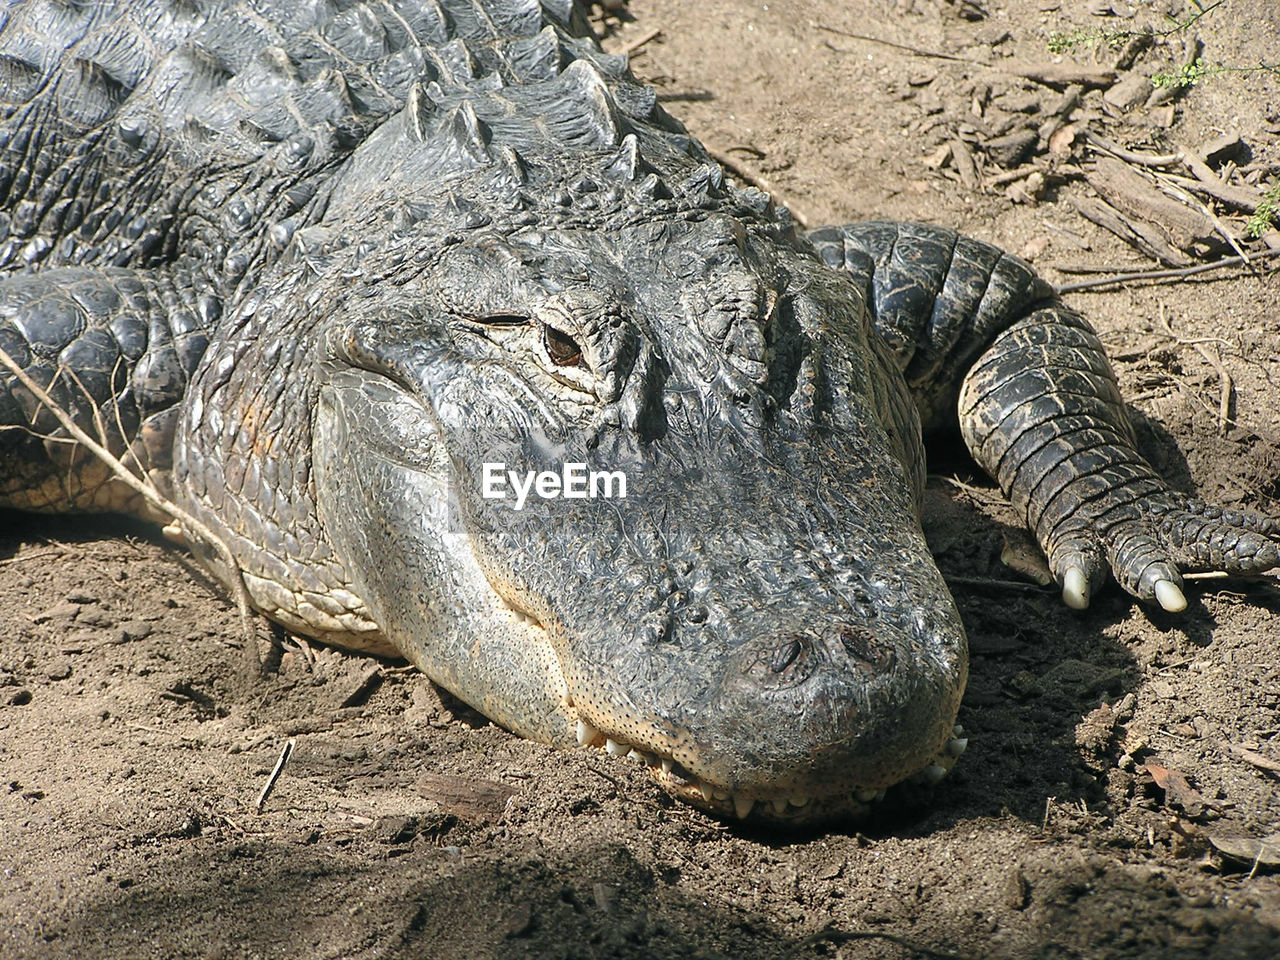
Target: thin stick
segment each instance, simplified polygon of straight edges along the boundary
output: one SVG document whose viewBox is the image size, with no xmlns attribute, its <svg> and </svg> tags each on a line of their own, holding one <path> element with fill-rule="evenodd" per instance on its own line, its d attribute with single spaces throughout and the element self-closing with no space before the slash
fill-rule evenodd
<svg viewBox="0 0 1280 960">
<path fill-rule="evenodd" d="M 767 179 L 745 166 L 728 154 L 722 151 L 706 147 L 706 151 L 709 156 L 735 176 L 768 194 L 779 197 L 778 193 Z M 790 212 L 793 219 L 803 229 L 808 229 L 810 221 L 808 217 L 792 205 L 784 200 L 784 204 Z"/>
<path fill-rule="evenodd" d="M 1245 189 L 1232 186 L 1223 182 L 1197 153 L 1189 147 L 1182 146 L 1180 156 L 1185 165 L 1202 185 L 1204 192 L 1228 205 L 1252 214 L 1256 211 L 1262 199 L 1261 194 Z"/>
<path fill-rule="evenodd" d="M 1041 585 L 1033 583 L 980 577 L 959 575 L 944 575 L 944 580 L 949 584 L 968 587 L 987 587 L 995 589 L 1032 593 L 1040 593 L 1045 592 L 1049 589 L 1049 585 Z"/>
<path fill-rule="evenodd" d="M 56 557 L 64 555 L 62 550 L 55 549 L 40 553 L 34 553 L 11 557 L 0 560 L 0 566 L 21 563 L 33 560 L 42 559 L 50 557 Z"/>
<path fill-rule="evenodd" d="M 1171 166 L 1180 162 L 1182 158 L 1182 154 L 1148 154 L 1129 150 L 1110 140 L 1089 130 L 1084 130 L 1084 137 L 1091 145 L 1124 161 L 1132 164 L 1149 167 L 1162 167 Z"/>
<path fill-rule="evenodd" d="M 247 589 L 239 566 L 226 543 L 204 523 L 160 494 L 152 483 L 136 476 L 112 453 L 86 433 L 62 407 L 18 365 L 8 352 L 0 347 L 0 361 L 39 402 L 48 409 L 73 438 L 106 464 L 119 480 L 144 498 L 151 506 L 177 520 L 211 546 L 227 566 L 230 573 L 230 585 L 235 596 L 245 640 L 253 661 L 260 663 L 257 648 L 257 637 Z"/>
<path fill-rule="evenodd" d="M 267 781 L 259 795 L 256 804 L 256 813 L 261 814 L 268 798 L 280 776 L 295 746 L 296 740 L 292 738 L 286 742 L 276 763 Z"/>
<path fill-rule="evenodd" d="M 615 50 L 614 53 L 630 56 L 636 50 L 661 36 L 663 31 L 659 28 L 654 28 L 639 37 L 624 44 Z"/>
<path fill-rule="evenodd" d="M 937 51 L 930 50 L 903 44 L 877 37 L 859 34 L 815 22 L 811 22 L 810 26 L 821 31 L 852 39 L 878 44 L 910 53 L 914 55 L 929 58 L 940 59 L 986 67 L 992 66 L 982 61 Z"/>
<path fill-rule="evenodd" d="M 1206 272 L 1237 266 L 1247 266 L 1251 263 L 1280 256 L 1280 250 L 1271 250 L 1253 254 L 1248 262 L 1240 256 L 1224 258 L 1210 263 L 1181 268 L 1172 268 L 1119 274 L 1057 286 L 1055 290 L 1058 295 L 1105 286 L 1136 281 L 1154 281 L 1175 278 L 1182 278 Z"/>
</svg>

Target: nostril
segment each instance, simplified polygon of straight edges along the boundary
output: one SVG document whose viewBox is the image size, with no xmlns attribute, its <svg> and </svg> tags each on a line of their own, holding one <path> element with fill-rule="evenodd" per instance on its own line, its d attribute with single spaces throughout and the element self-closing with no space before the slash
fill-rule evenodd
<svg viewBox="0 0 1280 960">
<path fill-rule="evenodd" d="M 802 643 L 797 639 L 793 639 L 778 647 L 774 652 L 773 659 L 770 665 L 774 673 L 781 673 L 785 670 L 795 661 L 802 651 Z"/>
<path fill-rule="evenodd" d="M 892 667 L 895 660 L 893 649 L 878 641 L 872 632 L 845 626 L 836 631 L 841 645 L 847 655 L 865 670 L 884 670 Z"/>
<path fill-rule="evenodd" d="M 809 677 L 814 668 L 813 645 L 806 636 L 793 634 L 780 638 L 775 636 L 772 643 L 767 640 L 758 647 L 753 657 L 747 662 L 745 672 L 757 685 L 767 688 L 782 689 L 801 683 Z"/>
</svg>

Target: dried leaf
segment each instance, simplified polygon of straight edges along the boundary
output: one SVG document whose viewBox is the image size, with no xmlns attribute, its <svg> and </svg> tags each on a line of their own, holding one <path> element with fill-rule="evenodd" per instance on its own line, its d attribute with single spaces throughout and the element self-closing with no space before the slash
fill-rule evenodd
<svg viewBox="0 0 1280 960">
<path fill-rule="evenodd" d="M 1191 786 L 1182 772 L 1156 764 L 1148 764 L 1138 767 L 1150 774 L 1158 787 L 1165 792 L 1167 802 L 1178 805 L 1193 817 L 1199 814 L 1203 809 L 1205 801 L 1197 791 Z"/>
<path fill-rule="evenodd" d="M 1048 148 L 1051 155 L 1060 158 L 1069 157 L 1078 131 L 1076 125 L 1068 124 L 1051 134 L 1048 139 Z"/>
<path fill-rule="evenodd" d="M 1054 580 L 1042 551 L 1025 532 L 1019 531 L 1011 535 L 1007 532 L 1004 537 L 1000 559 L 1003 564 L 1020 575 L 1041 586 L 1049 586 Z"/>
<path fill-rule="evenodd" d="M 1212 846 L 1225 856 L 1248 863 L 1266 866 L 1280 866 L 1280 834 L 1274 834 L 1266 838 L 1236 837 L 1231 838 L 1210 836 L 1209 840 Z"/>
</svg>

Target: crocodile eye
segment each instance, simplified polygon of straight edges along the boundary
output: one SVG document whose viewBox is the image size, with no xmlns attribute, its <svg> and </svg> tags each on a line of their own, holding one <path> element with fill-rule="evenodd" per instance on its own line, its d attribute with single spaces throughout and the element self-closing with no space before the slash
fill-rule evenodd
<svg viewBox="0 0 1280 960">
<path fill-rule="evenodd" d="M 497 313 L 476 318 L 476 322 L 484 325 L 506 327 L 524 325 L 530 323 L 530 318 L 524 315 L 503 313 Z"/>
<path fill-rule="evenodd" d="M 567 335 L 550 326 L 543 324 L 543 336 L 544 346 L 548 355 L 554 363 L 560 366 L 568 367 L 580 365 L 582 361 L 582 351 L 577 342 Z"/>
</svg>

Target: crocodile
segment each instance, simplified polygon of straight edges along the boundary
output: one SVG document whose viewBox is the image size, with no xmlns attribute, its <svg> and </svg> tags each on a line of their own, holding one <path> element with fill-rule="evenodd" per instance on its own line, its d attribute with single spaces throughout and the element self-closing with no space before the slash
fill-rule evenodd
<svg viewBox="0 0 1280 960">
<path fill-rule="evenodd" d="M 1143 459 L 1099 337 L 1024 261 L 940 226 L 877 222 L 804 230 L 762 191 L 736 185 L 617 55 L 603 53 L 575 0 L 22 0 L 0 8 L 0 343 L 11 364 L 0 379 L 0 506 L 27 511 L 117 511 L 164 519 L 69 433 L 31 383 L 184 512 L 176 531 L 224 585 L 242 583 L 255 609 L 288 631 L 355 650 L 407 658 L 444 688 L 517 734 L 565 748 L 598 748 L 640 760 L 672 794 L 723 816 L 799 822 L 865 814 L 895 783 L 941 778 L 966 744 L 955 722 L 967 675 L 966 632 L 920 527 L 926 437 L 959 432 L 1037 537 L 1068 606 L 1082 609 L 1111 576 L 1138 599 L 1181 611 L 1183 570 L 1262 571 L 1277 565 L 1280 523 L 1258 513 L 1222 508 L 1173 490 Z"/>
</svg>

